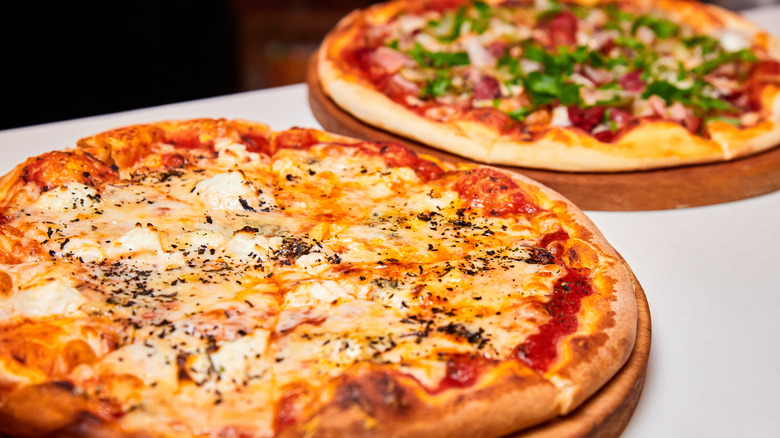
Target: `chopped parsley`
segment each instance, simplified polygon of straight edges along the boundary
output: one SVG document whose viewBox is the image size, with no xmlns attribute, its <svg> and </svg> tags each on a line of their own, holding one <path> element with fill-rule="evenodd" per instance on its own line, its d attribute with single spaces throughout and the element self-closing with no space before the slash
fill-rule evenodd
<svg viewBox="0 0 780 438">
<path fill-rule="evenodd" d="M 723 98 L 724 92 L 710 83 L 708 76 L 724 65 L 735 63 L 739 73 L 735 76 L 743 82 L 751 70 L 749 64 L 757 61 L 756 55 L 748 49 L 729 52 L 722 47 L 719 40 L 707 35 L 697 35 L 692 28 L 654 14 L 622 12 L 616 4 L 601 6 L 570 5 L 552 0 L 541 11 L 528 4 L 510 4 L 492 5 L 484 1 L 477 1 L 441 12 L 431 12 L 430 20 L 419 29 L 423 35 L 405 43 L 395 32 L 383 45 L 408 54 L 417 65 L 418 72 L 412 80 L 420 89 L 418 97 L 423 100 L 447 96 L 462 102 L 470 98 L 482 87 L 483 95 L 490 95 L 493 107 L 503 111 L 513 120 L 523 123 L 530 113 L 542 109 L 551 110 L 556 106 L 587 108 L 594 107 L 610 107 L 632 112 L 638 101 L 657 95 L 668 105 L 679 102 L 707 121 L 745 110 Z M 510 26 L 527 26 L 512 22 L 513 17 L 529 15 L 516 12 L 523 8 L 536 13 L 536 20 L 548 20 L 563 12 L 574 14 L 579 19 L 587 19 L 596 7 L 607 14 L 607 22 L 595 31 L 611 29 L 617 32 L 606 41 L 552 47 L 541 38 L 522 32 L 512 33 Z M 500 26 L 496 37 L 478 37 L 484 53 L 463 42 L 484 34 L 498 21 L 504 21 L 506 28 Z M 600 124 L 615 132 L 615 121 L 603 120 Z M 500 92 L 490 82 L 481 80 L 487 75 L 499 82 Z M 642 28 L 651 30 L 655 38 L 648 39 Z M 640 76 L 623 81 L 623 77 L 635 72 Z M 739 123 L 738 119 L 726 117 L 728 123 Z M 495 65 L 485 64 L 485 60 L 495 59 Z M 546 31 L 543 25 L 536 29 Z"/>
<path fill-rule="evenodd" d="M 469 65 L 469 58 L 467 52 L 431 52 L 424 49 L 420 43 L 415 43 L 412 50 L 409 53 L 416 62 L 421 66 L 439 68 L 447 68 L 455 66 Z"/>
</svg>

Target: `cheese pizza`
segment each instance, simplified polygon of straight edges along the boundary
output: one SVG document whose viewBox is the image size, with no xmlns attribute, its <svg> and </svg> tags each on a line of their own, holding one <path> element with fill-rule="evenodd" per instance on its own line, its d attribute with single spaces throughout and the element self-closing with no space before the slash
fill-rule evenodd
<svg viewBox="0 0 780 438">
<path fill-rule="evenodd" d="M 734 12 L 688 0 L 608 0 L 536 1 L 396 0 L 356 11 L 344 18 L 323 42 L 317 58 L 318 78 L 325 92 L 341 108 L 365 123 L 480 162 L 565 171 L 630 171 L 729 160 L 775 147 L 780 141 L 780 42 Z"/>
<path fill-rule="evenodd" d="M 631 353 L 636 334 L 637 306 L 629 268 L 584 214 L 560 195 L 520 175 L 483 166 L 446 163 L 419 156 L 399 144 L 366 142 L 299 127 L 277 132 L 251 121 L 200 119 L 119 128 L 80 140 L 77 148 L 49 152 L 26 160 L 0 180 L 0 432 L 14 436 L 187 437 L 355 436 L 499 436 L 563 415 L 578 407 L 618 371 Z"/>
</svg>

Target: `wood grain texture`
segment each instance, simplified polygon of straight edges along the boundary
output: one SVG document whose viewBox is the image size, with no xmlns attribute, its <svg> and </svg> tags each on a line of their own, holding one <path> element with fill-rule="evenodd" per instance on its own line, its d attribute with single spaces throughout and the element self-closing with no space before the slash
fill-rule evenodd
<svg viewBox="0 0 780 438">
<path fill-rule="evenodd" d="M 546 185 L 562 194 L 584 210 L 619 211 L 639 211 L 683 208 L 723 203 L 763 195 L 780 189 L 780 148 L 776 147 L 762 153 L 726 162 L 642 171 L 610 173 L 579 173 L 559 172 L 518 167 L 496 166 L 521 173 Z M 363 139 L 400 142 L 420 153 L 431 155 L 444 160 L 474 162 L 468 159 L 444 152 L 366 124 L 340 108 L 324 93 L 316 73 L 316 52 L 310 59 L 307 74 L 310 107 L 315 117 L 327 131 Z"/>
</svg>

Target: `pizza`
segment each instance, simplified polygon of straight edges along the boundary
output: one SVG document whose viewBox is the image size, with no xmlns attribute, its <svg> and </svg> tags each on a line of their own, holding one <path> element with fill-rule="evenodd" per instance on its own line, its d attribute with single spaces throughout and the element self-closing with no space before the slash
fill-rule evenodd
<svg viewBox="0 0 780 438">
<path fill-rule="evenodd" d="M 633 349 L 637 320 L 635 288 L 629 268 L 585 215 L 560 195 L 520 175 L 480 165 L 448 163 L 417 155 L 399 144 L 361 141 L 303 127 L 274 132 L 263 124 L 240 120 L 196 119 L 123 127 L 82 139 L 75 148 L 49 152 L 26 160 L 0 180 L 0 432 L 20 437 L 65 436 L 138 437 L 437 436 L 498 436 L 566 414 L 584 402 L 619 370 Z"/>
<path fill-rule="evenodd" d="M 626 1 L 620 0 L 523 1 L 399 0 L 374 5 L 346 16 L 325 39 L 317 55 L 317 77 L 325 93 L 343 110 L 367 124 L 479 162 L 573 172 L 631 171 L 728 160 L 773 148 L 780 140 L 780 41 L 733 12 L 687 0 Z"/>
</svg>

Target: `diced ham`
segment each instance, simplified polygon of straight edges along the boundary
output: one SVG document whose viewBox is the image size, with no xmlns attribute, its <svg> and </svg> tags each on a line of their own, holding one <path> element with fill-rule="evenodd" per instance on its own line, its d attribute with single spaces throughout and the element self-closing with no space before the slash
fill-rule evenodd
<svg viewBox="0 0 780 438">
<path fill-rule="evenodd" d="M 639 41 L 646 45 L 650 45 L 656 40 L 656 36 L 652 29 L 648 27 L 644 26 L 639 26 L 636 31 L 636 36 Z"/>
<path fill-rule="evenodd" d="M 572 106 L 568 108 L 568 114 L 571 124 L 584 130 L 589 132 L 597 125 L 601 122 L 605 109 L 604 107 L 578 108 L 580 107 Z"/>
<path fill-rule="evenodd" d="M 475 85 L 474 91 L 472 95 L 475 99 L 494 99 L 501 96 L 501 92 L 499 82 L 492 76 L 485 75 L 479 79 Z"/>
<path fill-rule="evenodd" d="M 354 65 L 361 70 L 368 72 L 370 71 L 372 64 L 372 50 L 368 47 L 362 47 L 355 49 L 352 53 L 352 57 Z"/>
<path fill-rule="evenodd" d="M 694 116 L 690 109 L 682 123 L 683 126 L 693 133 L 698 133 L 700 128 L 702 124 L 702 118 Z"/>
<path fill-rule="evenodd" d="M 706 81 L 713 85 L 721 94 L 727 96 L 731 95 L 736 92 L 740 88 L 740 84 L 737 80 L 713 75 L 705 76 Z"/>
<path fill-rule="evenodd" d="M 644 82 L 641 78 L 641 70 L 635 70 L 628 73 L 621 77 L 618 82 L 619 84 L 624 90 L 629 91 L 638 92 L 643 90 L 645 86 Z"/>
<path fill-rule="evenodd" d="M 583 74 L 597 85 L 599 85 L 613 81 L 613 75 L 604 69 L 597 69 L 590 66 L 586 64 L 583 68 Z"/>
<path fill-rule="evenodd" d="M 476 68 L 470 66 L 464 69 L 462 73 L 463 80 L 469 83 L 476 85 L 484 75 L 482 71 Z"/>
<path fill-rule="evenodd" d="M 611 143 L 615 138 L 615 133 L 610 130 L 602 130 L 592 135 L 596 138 L 596 139 L 602 142 L 607 143 Z"/>
<path fill-rule="evenodd" d="M 557 14 L 549 23 L 550 38 L 551 44 L 555 47 L 563 45 L 574 46 L 576 43 L 576 35 L 578 27 L 578 20 L 574 14 L 568 11 L 564 11 Z"/>
<path fill-rule="evenodd" d="M 691 109 L 687 108 L 680 102 L 676 102 L 669 107 L 669 118 L 674 121 L 679 123 L 692 132 L 696 133 L 701 125 L 701 118 L 694 116 L 694 115 Z"/>
<path fill-rule="evenodd" d="M 410 95 L 417 96 L 420 92 L 420 87 L 416 84 L 404 78 L 399 74 L 393 74 L 387 81 L 383 89 L 383 92 L 393 99 L 400 99 Z"/>
<path fill-rule="evenodd" d="M 602 43 L 599 49 L 600 53 L 607 55 L 609 55 L 612 50 L 616 47 L 615 39 L 608 39 Z"/>
<path fill-rule="evenodd" d="M 534 42 L 548 47 L 551 43 L 550 33 L 545 29 L 538 28 L 533 30 L 531 35 Z"/>
<path fill-rule="evenodd" d="M 664 100 L 660 97 L 656 95 L 652 95 L 648 98 L 648 102 L 651 108 L 655 114 L 663 118 L 667 118 L 668 117 L 666 105 Z"/>
<path fill-rule="evenodd" d="M 494 41 L 485 47 L 490 54 L 497 59 L 503 56 L 505 52 L 506 48 L 506 44 L 502 41 Z"/>
<path fill-rule="evenodd" d="M 676 102 L 669 107 L 669 117 L 673 120 L 678 121 L 682 121 L 686 116 L 686 108 L 681 102 Z"/>
<path fill-rule="evenodd" d="M 372 47 L 380 46 L 392 33 L 393 29 L 391 25 L 387 24 L 380 25 L 368 26 L 363 34 L 364 40 L 367 46 Z"/>
<path fill-rule="evenodd" d="M 528 115 L 525 120 L 525 125 L 536 125 L 545 126 L 550 124 L 551 118 L 551 114 L 549 110 L 545 109 L 540 109 L 533 112 Z"/>
<path fill-rule="evenodd" d="M 385 46 L 379 46 L 371 55 L 371 60 L 372 64 L 382 69 L 385 73 L 392 74 L 397 72 L 404 66 L 413 66 L 415 63 L 411 57 L 405 54 Z"/>
<path fill-rule="evenodd" d="M 614 122 L 617 126 L 617 128 L 621 128 L 627 125 L 634 117 L 631 113 L 623 110 L 617 109 L 610 109 L 610 120 Z"/>
<path fill-rule="evenodd" d="M 756 63 L 751 74 L 751 79 L 766 82 L 780 82 L 780 62 L 772 60 L 764 60 Z"/>
<path fill-rule="evenodd" d="M 614 40 L 620 35 L 619 32 L 612 30 L 600 30 L 593 33 L 590 37 L 588 43 L 588 47 L 593 50 L 599 50 L 604 48 L 608 45 L 614 46 Z"/>
<path fill-rule="evenodd" d="M 728 78 L 735 79 L 739 72 L 738 65 L 735 63 L 728 63 L 717 67 L 711 74 L 711 76 L 715 76 Z"/>
</svg>

